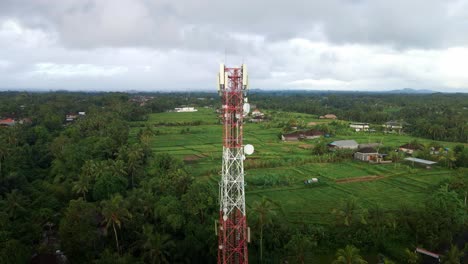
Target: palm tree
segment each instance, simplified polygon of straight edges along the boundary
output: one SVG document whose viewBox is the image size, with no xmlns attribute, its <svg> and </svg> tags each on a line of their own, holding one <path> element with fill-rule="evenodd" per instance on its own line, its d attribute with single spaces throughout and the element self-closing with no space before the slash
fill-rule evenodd
<svg viewBox="0 0 468 264">
<path fill-rule="evenodd" d="M 20 211 L 24 210 L 23 204 L 26 202 L 24 197 L 21 193 L 20 194 L 16 188 L 9 193 L 6 194 L 6 210 L 10 218 L 15 218 L 18 211 Z"/>
<path fill-rule="evenodd" d="M 144 130 L 141 130 L 141 134 L 140 132 L 138 138 L 140 142 L 143 146 L 148 147 L 150 144 L 150 140 L 151 142 L 152 137 L 155 133 L 152 128 L 148 125 L 147 125 Z"/>
<path fill-rule="evenodd" d="M 396 222 L 392 214 L 385 211 L 383 207 L 379 204 L 375 204 L 369 209 L 368 214 L 367 222 L 371 231 L 373 235 L 372 236 L 375 244 L 382 243 L 386 234 L 390 231 L 396 229 Z"/>
<path fill-rule="evenodd" d="M 2 167 L 3 163 L 5 159 L 8 155 L 8 150 L 6 146 L 6 144 L 0 144 L 0 179 L 2 179 L 3 172 Z"/>
<path fill-rule="evenodd" d="M 441 159 L 439 160 L 444 161 L 444 162 L 449 169 L 452 169 L 454 165 L 457 160 L 457 157 L 456 157 L 454 152 L 449 150 L 439 158 Z M 440 151 L 441 153 L 444 151 Z"/>
<path fill-rule="evenodd" d="M 76 193 L 83 196 L 83 198 L 86 202 L 86 193 L 89 192 L 90 182 L 88 176 L 85 174 L 81 174 L 79 177 L 79 179 L 73 183 L 73 185 L 72 190 Z"/>
<path fill-rule="evenodd" d="M 120 254 L 120 250 L 117 231 L 116 227 L 120 229 L 122 225 L 122 222 L 129 220 L 132 216 L 128 210 L 122 196 L 118 194 L 114 196 L 109 200 L 105 200 L 101 202 L 101 213 L 104 218 L 103 223 L 107 224 L 106 225 L 106 232 L 112 226 L 114 233 L 116 244 L 117 250 Z"/>
<path fill-rule="evenodd" d="M 459 249 L 458 248 L 456 245 L 452 245 L 450 249 L 446 254 L 447 255 L 442 256 L 442 264 L 459 264 L 461 263 L 460 260 L 462 256 L 463 258 L 464 252 Z"/>
<path fill-rule="evenodd" d="M 367 260 L 366 262 L 359 254 L 359 249 L 358 249 L 352 245 L 348 245 L 343 249 L 339 249 L 336 253 L 336 259 L 331 263 L 336 264 L 367 264 Z"/>
<path fill-rule="evenodd" d="M 134 186 L 134 178 L 136 173 L 141 166 L 143 161 L 144 153 L 143 154 L 143 149 L 139 148 L 138 145 L 134 145 L 134 147 L 133 147 L 128 150 L 127 157 L 127 165 L 128 173 L 131 177 L 131 179 L 132 189 Z"/>
<path fill-rule="evenodd" d="M 170 254 L 170 250 L 175 247 L 175 243 L 172 241 L 170 236 L 166 234 L 161 234 L 154 231 L 154 227 L 151 225 L 143 225 L 143 239 L 137 242 L 138 248 L 143 250 L 143 260 L 147 263 L 170 263 L 169 258 Z"/>
<path fill-rule="evenodd" d="M 358 199 L 352 198 L 349 199 L 341 202 L 340 208 L 335 208 L 332 212 L 336 217 L 339 222 L 339 223 L 343 223 L 344 225 L 349 226 L 353 224 L 356 220 L 358 220 L 362 223 L 366 224 L 365 216 L 366 218 L 367 211 L 363 209 L 358 205 L 357 200 Z"/>
<path fill-rule="evenodd" d="M 285 245 L 285 248 L 287 252 L 292 253 L 297 262 L 302 264 L 305 263 L 305 256 L 307 252 L 311 250 L 315 245 L 316 247 L 316 238 L 312 236 L 308 236 L 300 234 L 297 234 L 292 236 L 291 240 Z"/>
<path fill-rule="evenodd" d="M 408 250 L 410 249 L 405 249 L 405 253 L 407 257 L 407 259 L 406 263 L 411 264 L 415 264 L 419 263 L 420 259 L 418 253 Z"/>
<path fill-rule="evenodd" d="M 264 261 L 263 260 L 263 232 L 264 226 L 272 223 L 272 219 L 276 214 L 279 209 L 280 209 L 278 205 L 269 199 L 263 197 L 261 201 L 255 201 L 252 207 L 251 213 L 253 217 L 256 221 L 256 225 L 260 228 L 260 262 Z"/>
<path fill-rule="evenodd" d="M 93 179 L 93 178 L 97 177 L 100 172 L 98 166 L 99 164 L 92 160 L 89 160 L 85 162 L 81 168 L 81 174 L 89 179 Z"/>
</svg>

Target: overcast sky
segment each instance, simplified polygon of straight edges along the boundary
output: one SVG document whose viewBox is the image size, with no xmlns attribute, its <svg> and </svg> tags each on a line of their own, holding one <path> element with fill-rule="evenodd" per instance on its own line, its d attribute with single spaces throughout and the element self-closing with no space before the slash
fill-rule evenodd
<svg viewBox="0 0 468 264">
<path fill-rule="evenodd" d="M 0 90 L 11 89 L 123 90 L 169 91 L 214 90 L 219 63 L 225 61 L 231 67 L 245 62 L 248 66 L 251 88 L 270 89 L 356 90 L 388 90 L 406 88 L 427 89 L 455 92 L 468 92 L 468 0 L 325 0 L 240 0 L 232 1 L 210 0 L 0 0 Z"/>
</svg>

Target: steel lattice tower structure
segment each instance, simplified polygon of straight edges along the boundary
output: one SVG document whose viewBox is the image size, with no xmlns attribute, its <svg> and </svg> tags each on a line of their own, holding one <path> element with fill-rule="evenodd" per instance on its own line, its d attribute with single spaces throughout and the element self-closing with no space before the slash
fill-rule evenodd
<svg viewBox="0 0 468 264">
<path fill-rule="evenodd" d="M 248 82 L 247 78 L 246 65 L 244 64 L 239 68 L 229 68 L 221 64 L 218 79 L 218 83 L 219 93 L 222 99 L 223 141 L 223 154 L 221 178 L 219 185 L 220 212 L 219 219 L 218 240 L 218 264 L 244 264 L 248 263 L 248 257 L 247 244 L 249 235 L 247 226 L 245 202 L 244 181 L 244 171 L 243 162 L 245 158 L 243 142 L 243 117 L 246 110 L 245 104 L 248 107 L 246 95 Z"/>
</svg>

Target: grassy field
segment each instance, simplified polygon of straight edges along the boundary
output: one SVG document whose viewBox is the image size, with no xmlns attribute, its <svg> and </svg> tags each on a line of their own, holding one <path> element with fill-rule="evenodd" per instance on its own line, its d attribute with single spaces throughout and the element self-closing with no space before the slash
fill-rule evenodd
<svg viewBox="0 0 468 264">
<path fill-rule="evenodd" d="M 396 209 L 402 204 L 413 206 L 421 206 L 427 194 L 431 189 L 452 176 L 452 171 L 436 167 L 431 170 L 420 168 L 412 168 L 404 164 L 373 165 L 351 160 L 339 163 L 316 163 L 311 161 L 311 152 L 310 147 L 317 141 L 283 142 L 278 138 L 282 128 L 274 127 L 270 124 L 249 124 L 244 125 L 244 143 L 255 145 L 255 153 L 245 161 L 246 173 L 246 197 L 248 207 L 257 199 L 268 197 L 282 205 L 291 222 L 329 223 L 333 220 L 331 210 L 336 207 L 340 200 L 355 196 L 365 206 L 379 203 L 389 210 Z M 200 180 L 206 180 L 216 184 L 219 179 L 222 146 L 221 141 L 222 127 L 217 118 L 217 114 L 211 109 L 201 109 L 193 113 L 164 113 L 152 114 L 148 122 L 159 134 L 153 137 L 152 148 L 155 153 L 166 152 L 186 162 L 192 174 Z M 391 134 L 389 135 L 361 133 L 351 133 L 351 135 L 334 137 L 327 140 L 354 139 L 359 143 L 381 142 L 385 145 L 396 147 L 415 139 L 411 136 Z M 292 113 L 276 112 L 274 122 L 288 120 L 292 118 L 300 119 L 306 122 L 328 122 L 311 115 Z M 320 184 L 314 185 L 304 185 L 303 181 L 313 177 L 319 178 Z M 455 143 L 441 143 L 445 146 L 451 147 Z M 417 139 L 424 143 L 430 142 L 429 140 Z M 137 128 L 133 128 L 132 135 L 136 134 Z"/>
</svg>

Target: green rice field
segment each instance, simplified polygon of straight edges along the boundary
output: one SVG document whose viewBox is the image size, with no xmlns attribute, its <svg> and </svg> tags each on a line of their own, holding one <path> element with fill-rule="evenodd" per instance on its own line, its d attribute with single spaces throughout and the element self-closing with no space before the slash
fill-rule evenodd
<svg viewBox="0 0 468 264">
<path fill-rule="evenodd" d="M 292 117 L 300 118 L 306 122 L 328 122 L 311 115 L 279 112 L 271 123 L 253 124 L 249 123 L 244 125 L 244 143 L 255 145 L 255 153 L 245 160 L 246 176 L 246 197 L 248 206 L 258 199 L 267 197 L 280 204 L 288 216 L 290 222 L 329 223 L 333 220 L 331 212 L 341 200 L 351 197 L 356 197 L 365 206 L 379 203 L 389 210 L 395 209 L 402 204 L 416 207 L 421 206 L 428 192 L 453 175 L 452 170 L 436 167 L 429 170 L 424 168 L 413 168 L 405 164 L 386 164 L 374 165 L 352 160 L 336 163 L 317 163 L 312 157 L 310 148 L 317 141 L 282 142 L 279 137 L 282 128 L 274 127 L 274 121 L 287 120 Z M 199 180 L 205 180 L 217 185 L 221 164 L 222 142 L 222 127 L 213 109 L 202 108 L 196 113 L 176 113 L 172 112 L 152 114 L 147 122 L 159 133 L 153 137 L 152 148 L 155 153 L 168 153 L 184 161 L 193 175 Z M 397 147 L 414 139 L 409 135 L 354 133 L 344 136 L 339 135 L 326 140 L 354 139 L 359 143 L 381 142 L 387 146 Z M 319 183 L 306 185 L 302 182 L 311 178 L 319 178 Z M 445 146 L 451 147 L 455 144 L 440 142 Z M 132 135 L 135 135 L 138 128 L 132 128 Z M 426 143 L 430 140 L 418 139 L 421 143 Z"/>
</svg>

